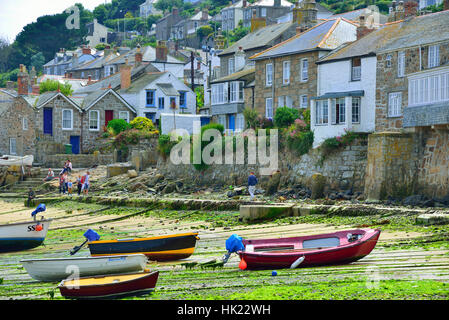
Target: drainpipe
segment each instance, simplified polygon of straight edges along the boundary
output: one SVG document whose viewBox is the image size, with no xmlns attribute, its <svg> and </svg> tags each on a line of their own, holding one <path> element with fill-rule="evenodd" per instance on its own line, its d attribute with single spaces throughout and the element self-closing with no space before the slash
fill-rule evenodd
<svg viewBox="0 0 449 320">
<path fill-rule="evenodd" d="M 83 130 L 84 114 L 85 113 L 84 109 L 81 113 L 80 130 L 80 154 L 83 154 Z"/>
<path fill-rule="evenodd" d="M 420 45 L 419 48 L 419 58 L 420 68 L 420 72 L 422 69 L 422 50 Z"/>
</svg>

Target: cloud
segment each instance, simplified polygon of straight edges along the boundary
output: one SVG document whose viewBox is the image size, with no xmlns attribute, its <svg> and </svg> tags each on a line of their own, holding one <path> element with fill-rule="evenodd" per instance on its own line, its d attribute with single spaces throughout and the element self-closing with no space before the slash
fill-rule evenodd
<svg viewBox="0 0 449 320">
<path fill-rule="evenodd" d="M 105 0 L 36 0 L 32 1 L 28 0 L 1 0 L 0 9 L 0 37 L 6 38 L 11 42 L 15 39 L 16 35 L 22 31 L 23 27 L 30 23 L 35 22 L 39 16 L 48 15 L 61 13 L 76 3 L 80 3 L 87 9 L 92 10 L 100 4 L 105 3 L 105 1 Z M 107 0 L 106 3 L 111 1 Z"/>
</svg>

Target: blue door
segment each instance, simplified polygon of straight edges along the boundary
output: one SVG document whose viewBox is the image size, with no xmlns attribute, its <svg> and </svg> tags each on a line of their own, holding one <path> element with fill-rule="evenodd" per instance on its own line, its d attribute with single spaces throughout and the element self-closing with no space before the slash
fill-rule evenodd
<svg viewBox="0 0 449 320">
<path fill-rule="evenodd" d="M 80 136 L 71 136 L 70 139 L 70 143 L 72 146 L 72 153 L 75 154 L 79 154 L 80 152 Z"/>
<path fill-rule="evenodd" d="M 229 129 L 233 131 L 235 131 L 235 115 L 229 115 Z"/>
<path fill-rule="evenodd" d="M 53 124 L 52 117 L 52 108 L 44 108 L 43 119 L 43 133 L 46 134 L 52 135 Z"/>
<path fill-rule="evenodd" d="M 201 126 L 204 126 L 210 123 L 210 118 L 208 117 L 202 117 L 200 118 L 201 120 Z"/>
</svg>

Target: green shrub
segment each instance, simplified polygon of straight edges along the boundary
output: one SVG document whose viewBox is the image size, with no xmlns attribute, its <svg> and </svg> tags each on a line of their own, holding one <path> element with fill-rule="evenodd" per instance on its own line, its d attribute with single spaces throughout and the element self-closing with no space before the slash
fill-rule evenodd
<svg viewBox="0 0 449 320">
<path fill-rule="evenodd" d="M 292 124 L 295 120 L 299 118 L 299 112 L 297 109 L 286 107 L 281 107 L 276 109 L 276 111 L 274 119 L 274 124 L 279 128 L 286 128 Z"/>
<path fill-rule="evenodd" d="M 66 96 L 71 96 L 73 93 L 72 86 L 67 81 L 63 84 L 61 84 L 58 80 L 54 80 L 48 79 L 47 80 L 40 83 L 40 87 L 39 90 L 40 94 L 47 92 L 54 91 L 58 91 L 58 90 Z"/>
<path fill-rule="evenodd" d="M 243 111 L 243 113 L 245 120 L 247 128 L 257 129 L 259 123 L 258 118 L 258 114 L 256 110 L 251 108 L 245 108 Z"/>
<path fill-rule="evenodd" d="M 171 136 L 166 134 L 163 134 L 159 136 L 158 143 L 158 149 L 160 153 L 164 156 L 169 156 L 172 149 L 179 141 L 182 138 L 180 137 L 179 136 L 178 141 L 171 141 Z"/>
<path fill-rule="evenodd" d="M 155 127 L 152 121 L 149 119 L 145 117 L 137 117 L 133 120 L 132 120 L 130 124 L 133 129 L 144 130 L 150 131 L 155 129 Z"/>
<path fill-rule="evenodd" d="M 308 153 L 311 148 L 312 148 L 314 139 L 314 135 L 313 131 L 298 131 L 294 130 L 289 132 L 288 131 L 287 140 L 287 144 L 290 150 L 293 150 L 297 152 L 300 156 Z"/>
<path fill-rule="evenodd" d="M 113 131 L 115 135 L 116 135 L 122 132 L 131 128 L 131 126 L 129 123 L 122 119 L 113 119 L 108 122 L 107 128 L 111 128 Z"/>
<path fill-rule="evenodd" d="M 221 136 L 223 137 L 224 130 L 224 126 L 220 124 L 216 123 L 211 123 L 202 127 L 201 130 L 199 137 L 194 137 L 194 139 L 200 139 L 201 142 L 198 147 L 195 143 L 194 147 L 192 144 L 191 151 L 191 161 L 196 169 L 200 171 L 204 170 L 209 166 L 203 162 L 202 155 L 201 158 L 201 163 L 199 164 L 193 163 L 193 157 L 194 151 L 195 153 L 200 146 L 201 150 L 201 156 L 203 153 L 203 151 L 205 147 L 211 143 L 210 141 L 202 141 L 203 134 L 208 130 L 211 129 L 215 129 L 219 131 Z M 222 141 L 216 142 L 215 143 L 223 143 L 223 139 Z"/>
</svg>

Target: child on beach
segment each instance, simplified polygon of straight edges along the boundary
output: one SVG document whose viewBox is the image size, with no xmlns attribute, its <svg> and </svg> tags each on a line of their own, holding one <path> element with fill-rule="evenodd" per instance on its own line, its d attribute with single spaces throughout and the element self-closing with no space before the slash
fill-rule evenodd
<svg viewBox="0 0 449 320">
<path fill-rule="evenodd" d="M 81 195 L 82 185 L 83 184 L 82 181 L 82 177 L 80 176 L 78 176 L 77 180 L 76 178 L 77 184 L 77 191 L 79 197 Z"/>
<path fill-rule="evenodd" d="M 68 191 L 68 195 L 71 196 L 72 194 L 72 183 L 69 179 L 67 183 Z"/>
</svg>

